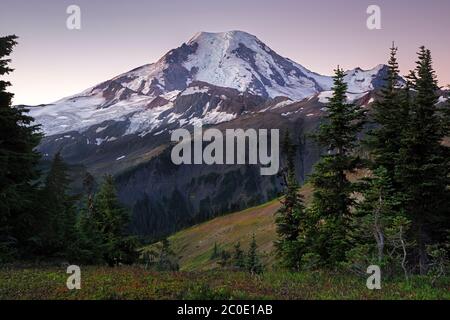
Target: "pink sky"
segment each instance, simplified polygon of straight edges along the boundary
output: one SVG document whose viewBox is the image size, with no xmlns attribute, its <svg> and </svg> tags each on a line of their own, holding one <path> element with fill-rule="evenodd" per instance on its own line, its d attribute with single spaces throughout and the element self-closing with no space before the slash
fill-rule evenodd
<svg viewBox="0 0 450 320">
<path fill-rule="evenodd" d="M 91 86 L 141 65 L 154 62 L 169 50 L 179 46 L 198 31 L 216 32 L 234 30 L 241 30 L 254 34 L 279 54 L 289 58 L 316 72 L 330 75 L 337 64 L 348 70 L 355 67 L 370 68 L 386 61 L 391 42 L 395 40 L 399 48 L 399 57 L 401 69 L 404 74 L 414 66 L 415 53 L 420 45 L 425 45 L 433 51 L 434 63 L 441 85 L 450 84 L 450 37 L 449 0 L 383 0 L 377 1 L 355 0 L 316 0 L 312 1 L 290 0 L 269 1 L 265 0 L 166 0 L 154 1 L 130 0 L 126 1 L 86 0 L 70 1 L 44 0 L 36 1 L 14 0 L 2 0 L 0 15 L 0 35 L 17 34 L 20 38 L 20 43 L 12 56 L 15 72 L 7 78 L 13 83 L 11 89 L 15 94 L 14 104 L 33 104 L 48 103 L 79 92 Z M 66 7 L 71 4 L 80 5 L 82 12 L 82 30 L 72 32 L 66 28 Z M 382 30 L 371 30 L 366 28 L 366 9 L 371 4 L 380 5 L 382 12 Z"/>
</svg>

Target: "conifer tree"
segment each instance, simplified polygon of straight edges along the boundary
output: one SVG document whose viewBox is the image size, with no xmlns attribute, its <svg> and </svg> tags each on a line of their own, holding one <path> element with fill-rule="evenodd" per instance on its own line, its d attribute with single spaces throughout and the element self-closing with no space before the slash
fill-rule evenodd
<svg viewBox="0 0 450 320">
<path fill-rule="evenodd" d="M 104 262 L 103 259 L 104 245 L 102 235 L 100 232 L 99 220 L 97 220 L 97 215 L 94 203 L 94 195 L 95 179 L 88 171 L 83 179 L 84 195 L 79 212 L 77 224 L 77 229 L 80 254 L 79 253 L 80 262 L 88 264 L 99 264 Z"/>
<path fill-rule="evenodd" d="M 320 262 L 325 265 L 333 266 L 345 259 L 345 253 L 349 247 L 347 236 L 350 227 L 351 213 L 351 206 L 355 205 L 351 194 L 355 189 L 353 184 L 347 179 L 347 174 L 352 172 L 358 167 L 359 159 L 352 153 L 357 143 L 357 136 L 363 126 L 364 118 L 364 112 L 358 106 L 347 102 L 347 86 L 344 80 L 345 72 L 338 67 L 334 79 L 333 94 L 327 106 L 328 111 L 324 122 L 320 127 L 315 137 L 319 144 L 325 148 L 326 153 L 317 164 L 311 177 L 311 181 L 314 188 L 313 200 L 308 211 L 308 226 L 301 236 L 308 242 L 305 246 L 314 254 L 320 256 Z"/>
<path fill-rule="evenodd" d="M 157 263 L 157 270 L 160 271 L 178 271 L 179 269 L 179 265 L 174 253 L 170 247 L 170 243 L 168 239 L 163 239 L 162 242 L 161 249 L 158 262 Z"/>
<path fill-rule="evenodd" d="M 411 223 L 411 232 L 416 245 L 414 256 L 415 263 L 422 274 L 426 273 L 428 262 L 426 247 L 431 244 L 444 241 L 446 232 L 450 227 L 450 207 L 448 186 L 450 185 L 449 148 L 442 144 L 446 131 L 445 121 L 442 119 L 443 115 L 436 106 L 439 97 L 436 76 L 432 66 L 431 51 L 422 46 L 419 52 L 415 70 L 410 74 L 409 79 L 412 90 L 408 123 L 402 134 L 402 143 L 398 171 L 398 176 L 401 181 L 406 197 L 404 208 Z"/>
<path fill-rule="evenodd" d="M 32 125 L 33 119 L 27 115 L 27 109 L 12 107 L 13 94 L 6 90 L 11 83 L 0 78 L 0 261 L 12 258 L 18 246 L 23 248 L 25 243 L 33 236 L 34 227 L 38 220 L 35 215 L 36 213 L 33 207 L 37 187 L 33 183 L 39 176 L 36 166 L 41 156 L 34 150 L 41 138 L 38 126 Z M 17 42 L 17 37 L 13 35 L 0 38 L 0 77 L 6 75 L 13 71 L 9 66 L 10 60 L 4 58 L 9 56 Z"/>
<path fill-rule="evenodd" d="M 361 184 L 361 189 L 362 201 L 356 205 L 356 216 L 354 220 L 354 225 L 351 229 L 350 237 L 354 240 L 352 244 L 355 248 L 368 244 L 368 263 L 371 264 L 375 263 L 381 267 L 385 262 L 386 247 L 388 246 L 386 231 L 388 228 L 392 227 L 394 219 L 402 214 L 397 209 L 401 200 L 396 197 L 392 180 L 387 171 L 384 167 L 377 167 L 374 171 L 372 176 L 364 179 Z"/>
<path fill-rule="evenodd" d="M 284 197 L 281 201 L 281 206 L 276 215 L 277 232 L 278 238 L 275 244 L 278 256 L 281 260 L 282 265 L 290 269 L 299 270 L 299 262 L 301 258 L 301 249 L 298 240 L 302 219 L 304 215 L 304 206 L 302 197 L 298 191 L 299 187 L 296 179 L 295 164 L 295 155 L 296 149 L 292 142 L 288 131 L 286 131 L 283 148 L 286 155 L 286 166 L 284 178 L 285 188 Z"/>
<path fill-rule="evenodd" d="M 112 176 L 107 175 L 96 196 L 94 202 L 95 212 L 94 219 L 101 235 L 104 249 L 104 259 L 110 266 L 114 266 L 120 263 L 130 263 L 137 258 L 136 243 L 136 239 L 132 237 L 128 237 L 126 229 L 128 225 L 130 217 L 127 211 L 120 203 L 117 196 L 114 181 Z"/>
<path fill-rule="evenodd" d="M 255 234 L 253 234 L 249 249 L 247 256 L 247 269 L 249 273 L 254 274 L 259 274 L 263 272 L 263 267 L 260 260 L 259 256 L 257 252 L 257 246 L 255 236 Z"/>
<path fill-rule="evenodd" d="M 78 257 L 78 262 L 86 264 L 100 264 L 104 263 L 103 257 L 106 245 L 103 242 L 102 234 L 99 231 L 100 229 L 94 215 L 95 215 L 95 211 L 91 208 L 89 208 L 88 203 L 84 201 L 79 211 L 76 230 L 77 230 L 78 242 L 78 248 L 79 252 Z"/>
<path fill-rule="evenodd" d="M 87 172 L 86 173 L 83 179 L 83 186 L 85 194 L 87 198 L 87 209 L 92 211 L 94 206 L 94 189 L 96 185 L 96 183 L 95 179 L 92 175 L 91 173 Z"/>
<path fill-rule="evenodd" d="M 241 250 L 241 246 L 240 242 L 237 242 L 234 246 L 234 250 L 232 258 L 234 268 L 235 268 L 238 270 L 243 270 L 245 267 L 245 255 L 242 249 Z"/>
<path fill-rule="evenodd" d="M 54 255 L 71 259 L 76 253 L 77 242 L 76 227 L 76 208 L 75 210 L 76 197 L 69 194 L 69 185 L 71 181 L 68 176 L 68 169 L 59 152 L 56 153 L 52 162 L 50 170 L 46 178 L 44 186 L 40 193 L 40 209 L 41 213 L 39 225 L 40 227 L 39 238 L 41 242 L 41 246 L 40 250 L 42 255 Z"/>
<path fill-rule="evenodd" d="M 381 97 L 375 102 L 373 110 L 373 121 L 377 127 L 368 133 L 368 142 L 374 163 L 374 168 L 383 167 L 387 172 L 387 174 L 395 185 L 395 174 L 399 156 L 399 152 L 401 145 L 401 133 L 407 125 L 408 113 L 408 104 L 407 97 L 404 90 L 399 87 L 399 68 L 396 55 L 398 48 L 393 44 L 390 50 L 390 58 L 388 64 L 387 78 L 385 80 L 385 84 L 381 91 Z"/>
<path fill-rule="evenodd" d="M 214 242 L 213 250 L 210 257 L 211 260 L 217 259 L 219 256 L 219 249 L 217 243 L 218 242 Z"/>
<path fill-rule="evenodd" d="M 450 136 L 450 85 L 447 85 L 446 91 L 446 95 L 447 96 L 443 97 L 447 99 L 445 105 L 444 103 L 441 109 L 441 110 L 443 117 L 443 126 L 445 129 L 445 136 L 448 137 Z"/>
<path fill-rule="evenodd" d="M 220 261 L 219 259 L 218 263 L 222 268 L 227 268 L 229 264 L 231 256 L 231 255 L 227 250 L 223 249 L 220 254 Z"/>
<path fill-rule="evenodd" d="M 390 56 L 385 84 L 381 91 L 381 96 L 374 104 L 372 116 L 375 128 L 368 132 L 367 142 L 373 162 L 371 166 L 373 175 L 364 179 L 359 186 L 363 201 L 357 204 L 357 217 L 354 222 L 353 237 L 356 233 L 359 239 L 353 242 L 355 246 L 348 255 L 359 250 L 367 245 L 369 256 L 376 256 L 376 260 L 368 257 L 369 263 L 375 262 L 379 265 L 385 264 L 386 229 L 391 227 L 395 217 L 402 215 L 402 201 L 403 197 L 402 188 L 397 179 L 397 169 L 399 164 L 402 133 L 407 126 L 408 122 L 409 101 L 408 96 L 408 85 L 402 89 L 399 84 L 399 69 L 397 59 L 397 47 L 393 44 L 390 50 Z"/>
</svg>

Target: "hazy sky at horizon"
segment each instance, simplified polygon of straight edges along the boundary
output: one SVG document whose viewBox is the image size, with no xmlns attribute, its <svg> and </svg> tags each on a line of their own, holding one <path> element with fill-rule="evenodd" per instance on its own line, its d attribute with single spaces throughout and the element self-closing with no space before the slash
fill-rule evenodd
<svg viewBox="0 0 450 320">
<path fill-rule="evenodd" d="M 154 62 L 167 52 L 187 41 L 198 31 L 216 32 L 234 30 L 242 30 L 253 34 L 282 56 L 288 57 L 315 72 L 330 75 L 338 64 L 345 69 L 357 67 L 368 69 L 386 61 L 391 42 L 395 40 L 399 48 L 400 67 L 403 74 L 414 67 L 415 53 L 420 45 L 425 45 L 432 50 L 434 64 L 441 85 L 450 84 L 450 17 L 450 0 L 338 0 L 239 0 L 158 0 L 139 0 L 117 1 L 95 0 L 43 0 L 37 1 L 15 0 L 0 0 L 0 36 L 15 34 L 21 38 L 12 56 L 14 71 L 7 79 L 14 83 L 10 90 L 15 93 L 14 104 L 32 104 L 49 103 L 69 95 L 78 93 L 87 88 L 141 65 Z M 66 29 L 66 9 L 71 3 L 81 6 L 82 20 L 82 29 L 76 32 Z M 382 30 L 369 30 L 366 26 L 367 15 L 366 10 L 370 3 L 380 5 L 382 12 Z"/>
</svg>

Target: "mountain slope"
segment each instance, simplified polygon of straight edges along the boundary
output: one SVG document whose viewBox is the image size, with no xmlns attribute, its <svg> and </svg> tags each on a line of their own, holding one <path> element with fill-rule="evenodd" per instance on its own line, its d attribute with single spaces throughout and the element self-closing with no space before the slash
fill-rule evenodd
<svg viewBox="0 0 450 320">
<path fill-rule="evenodd" d="M 216 243 L 220 249 L 224 249 L 229 251 L 233 251 L 233 245 L 240 242 L 244 250 L 247 251 L 253 232 L 258 246 L 258 250 L 266 266 L 274 263 L 274 248 L 273 244 L 276 239 L 276 235 L 275 214 L 280 206 L 279 198 L 262 205 L 239 212 L 219 217 L 209 221 L 181 231 L 173 235 L 169 239 L 172 247 L 175 253 L 180 259 L 181 270 L 186 271 L 191 271 L 208 270 L 217 267 L 217 261 L 210 258 L 213 251 L 214 244 Z M 308 202 L 312 192 L 311 186 L 307 185 L 302 188 L 301 192 Z"/>
<path fill-rule="evenodd" d="M 175 253 L 180 260 L 180 266 L 182 271 L 202 271 L 212 269 L 218 267 L 217 263 L 218 259 L 214 260 L 211 257 L 215 243 L 221 251 L 222 249 L 233 252 L 233 247 L 237 242 L 241 242 L 241 248 L 246 251 L 248 249 L 253 233 L 255 237 L 258 247 L 258 251 L 263 261 L 266 266 L 272 266 L 275 262 L 274 242 L 277 238 L 276 232 L 275 215 L 280 206 L 280 197 L 264 204 L 241 211 L 221 216 L 208 221 L 180 231 L 174 234 L 168 238 Z M 313 191 L 313 187 L 309 184 L 304 184 L 299 191 L 303 196 L 305 203 L 309 204 L 312 199 Z M 348 177 L 351 181 L 356 181 L 370 174 L 367 170 L 360 170 L 355 173 L 349 174 Z"/>
</svg>

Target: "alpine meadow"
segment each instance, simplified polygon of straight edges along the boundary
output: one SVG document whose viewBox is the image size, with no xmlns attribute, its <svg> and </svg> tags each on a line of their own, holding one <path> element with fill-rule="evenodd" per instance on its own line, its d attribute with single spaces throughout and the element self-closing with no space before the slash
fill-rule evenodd
<svg viewBox="0 0 450 320">
<path fill-rule="evenodd" d="M 343 5 L 320 0 L 345 18 L 311 24 L 317 4 L 284 0 L 276 10 L 270 0 L 252 14 L 246 2 L 232 20 L 227 8 L 205 7 L 193 0 L 189 5 L 172 2 L 175 12 L 157 1 L 150 1 L 161 17 L 141 18 L 148 4 L 136 4 L 136 8 L 117 2 L 104 9 L 119 25 L 103 20 L 95 3 L 81 2 L 66 9 L 61 3 L 48 12 L 47 25 L 36 24 L 36 34 L 30 35 L 31 23 L 22 26 L 0 14 L 0 122 L 0 300 L 256 300 L 390 300 L 450 300 L 450 86 L 445 83 L 450 72 L 448 57 L 450 47 L 442 41 L 447 20 L 438 18 L 447 5 L 425 7 L 415 1 L 376 6 L 369 11 L 360 3 L 342 13 Z M 432 20 L 422 19 L 420 32 L 414 27 L 407 33 L 392 18 L 400 3 L 437 18 L 436 35 L 424 35 Z M 277 311 L 269 304 L 238 305 L 224 309 L 231 314 L 271 315 Z M 198 32 L 174 49 L 166 51 L 194 27 L 216 30 L 228 25 L 251 29 L 259 36 L 244 31 Z M 178 315 L 213 316 L 214 307 L 180 303 Z M 333 76 L 323 75 L 275 52 L 261 37 L 295 58 L 310 59 L 311 69 L 326 70 Z M 27 99 L 65 95 L 80 83 L 89 88 L 51 103 L 31 104 Z M 139 60 L 149 45 L 150 41 L 155 51 L 145 53 L 154 61 L 120 74 Z M 304 8 L 305 21 L 287 22 L 293 9 Z M 62 30 L 49 31 L 57 8 L 61 12 Z M 272 31 L 261 26 L 267 12 L 275 16 Z M 19 10 L 6 0 L 5 5 L 19 21 Z M 161 26 L 163 16 L 174 25 Z M 36 59 L 28 54 L 43 50 L 48 57 L 36 52 Z M 362 69 L 360 62 L 374 67 Z M 68 75 L 52 80 L 60 72 Z M 197 16 L 204 10 L 204 20 Z M 286 21 L 277 16 L 285 13 Z"/>
</svg>

